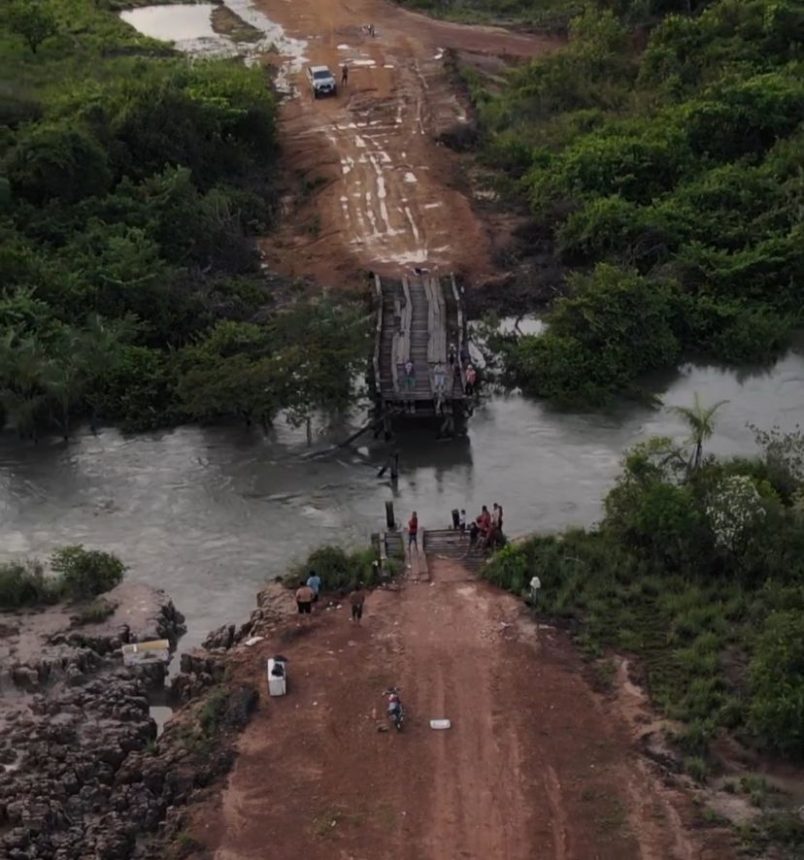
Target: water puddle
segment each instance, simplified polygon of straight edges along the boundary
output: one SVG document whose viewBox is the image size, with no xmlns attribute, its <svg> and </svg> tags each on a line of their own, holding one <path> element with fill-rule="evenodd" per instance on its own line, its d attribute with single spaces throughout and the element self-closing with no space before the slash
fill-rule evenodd
<svg viewBox="0 0 804 860">
<path fill-rule="evenodd" d="M 232 56 L 237 54 L 237 46 L 227 37 L 213 31 L 211 14 L 217 8 L 215 4 L 199 4 L 195 5 L 171 4 L 169 5 L 145 7 L 120 12 L 120 18 L 144 35 L 161 41 L 172 42 L 177 50 L 196 56 Z"/>
<path fill-rule="evenodd" d="M 275 83 L 278 91 L 285 94 L 293 94 L 292 76 L 299 72 L 306 61 L 307 42 L 287 35 L 282 27 L 256 8 L 250 0 L 228 0 L 224 5 L 205 3 L 192 5 L 176 4 L 143 7 L 120 12 L 121 19 L 146 36 L 173 44 L 176 49 L 192 57 L 206 58 L 241 57 L 246 64 L 253 65 L 267 54 L 276 54 L 284 59 L 278 68 Z M 213 12 L 226 9 L 259 35 L 244 42 L 229 34 L 216 31 L 213 21 Z"/>
</svg>

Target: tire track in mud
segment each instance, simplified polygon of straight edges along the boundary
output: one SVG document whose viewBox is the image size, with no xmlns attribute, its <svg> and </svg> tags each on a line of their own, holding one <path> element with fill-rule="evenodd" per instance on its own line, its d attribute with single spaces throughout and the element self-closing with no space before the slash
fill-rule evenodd
<svg viewBox="0 0 804 860">
<path fill-rule="evenodd" d="M 265 11 L 297 39 L 307 39 L 307 59 L 314 64 L 326 64 L 335 72 L 345 63 L 349 68 L 349 81 L 336 99 L 314 101 L 301 74 L 295 77 L 292 96 L 282 104 L 280 129 L 287 166 L 318 187 L 281 232 L 281 245 L 296 271 L 330 282 L 341 272 L 348 279 L 359 269 L 397 272 L 401 266 L 421 263 L 486 274 L 492 272 L 488 232 L 463 191 L 457 158 L 435 141 L 441 131 L 468 122 L 467 111 L 455 94 L 444 63 L 447 48 L 464 48 L 481 53 L 531 56 L 557 44 L 546 39 L 487 28 L 460 27 L 432 21 L 371 0 L 358 0 L 347 5 L 337 0 L 296 0 L 291 4 L 263 0 Z M 366 21 L 376 22 L 376 38 L 371 38 L 363 28 Z M 269 262 L 281 268 L 283 254 L 278 249 Z M 311 22 L 317 22 L 319 32 L 310 32 Z"/>
</svg>

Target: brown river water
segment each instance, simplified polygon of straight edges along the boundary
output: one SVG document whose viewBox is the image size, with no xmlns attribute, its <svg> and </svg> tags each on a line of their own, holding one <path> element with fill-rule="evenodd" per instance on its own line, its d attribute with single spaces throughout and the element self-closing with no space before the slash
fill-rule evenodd
<svg viewBox="0 0 804 860">
<path fill-rule="evenodd" d="M 239 428 L 181 427 L 172 431 L 127 437 L 112 429 L 71 439 L 24 446 L 7 436 L 0 443 L 0 556 L 46 556 L 53 547 L 78 542 L 117 553 L 130 566 L 129 577 L 166 589 L 189 622 L 182 649 L 196 645 L 211 628 L 248 617 L 257 588 L 318 545 L 329 542 L 358 546 L 384 525 L 384 501 L 393 499 L 399 521 L 416 508 L 424 528 L 447 526 L 452 507 L 465 507 L 471 516 L 483 504 L 502 503 L 509 536 L 595 523 L 601 512 L 601 499 L 617 475 L 624 450 L 642 438 L 662 434 L 683 438 L 684 428 L 670 411 L 626 404 L 605 413 L 562 413 L 516 394 L 491 396 L 475 411 L 465 442 L 435 441 L 432 431 L 414 430 L 400 437 L 401 473 L 396 490 L 376 475 L 388 452 L 383 445 L 341 451 L 322 460 L 305 459 L 305 434 L 280 423 L 271 438 Z M 792 429 L 804 419 L 804 353 L 791 352 L 770 370 L 746 373 L 690 364 L 655 389 L 666 405 L 689 405 L 696 390 L 706 404 L 726 397 L 709 450 L 721 454 L 751 453 L 756 449 L 748 423 Z M 316 447 L 347 437 L 349 427 L 342 427 L 329 438 L 316 438 Z"/>
</svg>

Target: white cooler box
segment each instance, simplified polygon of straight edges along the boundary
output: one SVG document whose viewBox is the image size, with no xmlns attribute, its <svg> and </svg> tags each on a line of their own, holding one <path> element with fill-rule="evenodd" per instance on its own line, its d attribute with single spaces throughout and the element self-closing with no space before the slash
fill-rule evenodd
<svg viewBox="0 0 804 860">
<path fill-rule="evenodd" d="M 287 690 L 287 664 L 285 660 L 277 657 L 267 659 L 267 672 L 268 690 L 270 696 L 282 696 L 286 694 Z"/>
</svg>

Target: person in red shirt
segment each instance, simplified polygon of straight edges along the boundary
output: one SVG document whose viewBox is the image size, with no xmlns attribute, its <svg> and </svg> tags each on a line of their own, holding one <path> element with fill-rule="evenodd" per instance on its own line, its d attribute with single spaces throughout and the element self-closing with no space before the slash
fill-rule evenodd
<svg viewBox="0 0 804 860">
<path fill-rule="evenodd" d="M 491 516 L 486 505 L 483 505 L 481 513 L 476 520 L 483 537 L 487 537 L 489 532 L 492 520 L 491 521 Z"/>
<path fill-rule="evenodd" d="M 413 511 L 410 519 L 408 523 L 408 544 L 409 552 L 411 547 L 415 545 L 418 553 L 418 544 L 417 540 L 418 528 L 418 523 L 417 512 Z"/>
</svg>

